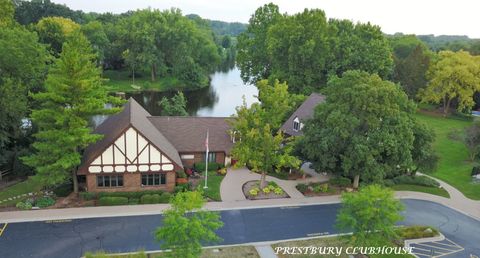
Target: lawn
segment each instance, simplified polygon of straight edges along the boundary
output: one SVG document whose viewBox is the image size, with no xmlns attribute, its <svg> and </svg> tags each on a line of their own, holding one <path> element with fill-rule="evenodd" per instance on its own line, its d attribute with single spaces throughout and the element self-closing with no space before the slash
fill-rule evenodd
<svg viewBox="0 0 480 258">
<path fill-rule="evenodd" d="M 445 189 L 441 188 L 431 187 L 416 185 L 398 184 L 400 185 L 395 185 L 391 186 L 392 189 L 396 191 L 411 191 L 427 193 L 444 197 L 448 198 L 450 197 L 448 193 Z"/>
<path fill-rule="evenodd" d="M 182 82 L 176 78 L 170 77 L 157 78 L 156 82 L 151 82 L 150 76 L 142 76 L 135 79 L 135 86 L 132 86 L 132 80 L 130 77 L 130 72 L 126 70 L 122 71 L 110 70 L 105 70 L 103 75 L 108 80 L 105 84 L 108 90 L 112 92 L 128 92 L 149 90 L 150 91 L 166 91 L 176 89 L 176 90 L 185 88 Z"/>
<path fill-rule="evenodd" d="M 448 137 L 449 133 L 455 130 L 462 132 L 466 127 L 472 124 L 472 122 L 449 118 L 444 118 L 439 116 L 435 116 L 418 113 L 416 116 L 418 120 L 422 121 L 435 131 L 436 137 L 434 144 L 434 148 L 439 158 L 438 168 L 431 175 L 440 179 L 450 184 L 460 190 L 466 197 L 476 200 L 480 200 L 480 185 L 472 183 L 470 174 L 474 163 L 469 161 L 467 148 L 465 146 L 461 141 L 453 140 Z"/>
<path fill-rule="evenodd" d="M 22 182 L 16 184 L 0 191 L 0 200 L 4 200 L 12 197 L 32 192 L 36 192 L 40 191 L 43 187 L 43 185 L 32 177 L 31 177 L 26 180 Z M 22 199 L 17 199 L 10 201 L 2 203 L 1 206 L 6 206 L 10 205 L 15 204 L 25 198 L 20 198 Z"/>
<path fill-rule="evenodd" d="M 207 184 L 208 188 L 206 189 L 203 188 L 204 184 L 205 184 L 204 180 L 201 180 L 199 187 L 204 191 L 206 196 L 211 199 L 215 201 L 221 201 L 220 190 L 220 186 L 221 182 L 225 176 L 218 175 L 215 171 L 209 171 L 208 174 Z"/>
</svg>

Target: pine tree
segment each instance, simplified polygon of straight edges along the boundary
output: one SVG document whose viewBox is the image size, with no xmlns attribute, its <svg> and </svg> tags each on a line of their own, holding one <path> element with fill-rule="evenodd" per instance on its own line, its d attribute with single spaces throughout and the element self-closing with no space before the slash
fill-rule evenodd
<svg viewBox="0 0 480 258">
<path fill-rule="evenodd" d="M 24 158 L 25 163 L 35 168 L 38 178 L 47 185 L 54 185 L 73 180 L 74 191 L 78 193 L 78 186 L 76 174 L 77 167 L 81 162 L 81 156 L 80 152 L 90 144 L 99 140 L 102 136 L 93 134 L 89 124 L 89 119 L 94 115 L 118 112 L 118 108 L 106 109 L 104 104 L 111 103 L 116 106 L 122 102 L 118 99 L 108 95 L 102 84 L 101 71 L 95 65 L 95 56 L 87 39 L 79 32 L 74 32 L 63 45 L 62 53 L 50 69 L 46 82 L 46 90 L 33 95 L 34 100 L 38 102 L 39 108 L 33 111 L 31 117 L 33 122 L 38 126 L 39 130 L 35 135 L 36 142 L 32 145 L 36 150 L 35 154 Z"/>
</svg>

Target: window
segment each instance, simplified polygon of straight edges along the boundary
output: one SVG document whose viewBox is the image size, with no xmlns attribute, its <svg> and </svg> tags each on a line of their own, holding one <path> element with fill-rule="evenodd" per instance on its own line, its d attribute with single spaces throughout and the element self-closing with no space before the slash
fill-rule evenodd
<svg viewBox="0 0 480 258">
<path fill-rule="evenodd" d="M 115 176 L 97 176 L 97 186 L 100 187 L 122 187 L 123 185 L 123 176 L 117 175 L 113 175 Z"/>
<path fill-rule="evenodd" d="M 299 117 L 296 117 L 293 122 L 293 130 L 295 131 L 299 131 L 301 129 L 300 126 L 300 122 L 298 118 Z"/>
<path fill-rule="evenodd" d="M 216 162 L 216 153 L 214 152 L 209 152 L 208 155 L 208 161 L 209 163 L 214 162 Z M 205 153 L 203 156 L 204 159 L 202 160 L 205 160 Z"/>
<path fill-rule="evenodd" d="M 142 175 L 142 186 L 153 186 L 162 185 L 166 184 L 166 174 L 161 173 L 163 174 L 146 174 Z"/>
</svg>

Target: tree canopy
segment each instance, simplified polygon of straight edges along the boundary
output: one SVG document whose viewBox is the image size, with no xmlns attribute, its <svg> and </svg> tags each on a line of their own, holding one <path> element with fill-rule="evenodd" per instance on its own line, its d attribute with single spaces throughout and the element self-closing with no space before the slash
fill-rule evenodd
<svg viewBox="0 0 480 258">
<path fill-rule="evenodd" d="M 157 228 L 155 232 L 155 237 L 157 241 L 162 241 L 161 245 L 162 249 L 170 249 L 172 252 L 166 252 L 167 257 L 180 257 L 191 258 L 200 257 L 202 250 L 202 243 L 212 243 L 222 240 L 216 235 L 215 231 L 223 226 L 223 222 L 221 222 L 219 213 L 203 210 L 202 209 L 205 203 L 202 193 L 197 191 L 191 192 L 179 192 L 170 200 L 171 208 L 164 213 L 162 226 Z"/>
<path fill-rule="evenodd" d="M 186 111 L 187 103 L 186 99 L 183 93 L 179 91 L 170 99 L 166 98 L 168 97 L 163 97 L 161 101 L 160 100 L 158 104 L 161 106 L 162 110 L 162 115 L 167 116 L 187 116 L 188 112 Z"/>
<path fill-rule="evenodd" d="M 282 133 L 279 129 L 280 125 L 279 120 L 296 107 L 295 98 L 289 94 L 287 85 L 275 81 L 273 85 L 269 85 L 266 80 L 258 82 L 260 91 L 259 96 L 260 103 L 254 103 L 249 107 L 245 104 L 237 108 L 236 119 L 232 120 L 232 136 L 239 139 L 235 144 L 232 150 L 232 156 L 238 160 L 237 165 L 248 165 L 255 171 L 261 173 L 260 187 L 264 188 L 266 184 L 265 178 L 266 174 L 276 172 L 283 168 L 298 168 L 300 162 L 296 157 L 292 155 L 293 147 L 292 142 L 285 141 Z"/>
<path fill-rule="evenodd" d="M 316 170 L 355 178 L 354 184 L 357 188 L 360 176 L 365 182 L 378 182 L 387 177 L 391 177 L 416 170 L 421 167 L 413 152 L 421 152 L 430 153 L 432 139 L 424 134 L 432 133 L 418 123 L 413 116 L 416 109 L 414 104 L 398 86 L 391 82 L 382 80 L 378 75 L 371 75 L 365 72 L 357 71 L 344 72 L 343 77 L 331 77 L 325 92 L 327 96 L 326 101 L 316 107 L 314 117 L 306 122 L 304 129 L 304 137 L 300 139 L 298 148 L 305 159 L 311 161 Z M 419 138 L 416 144 L 415 134 L 419 134 Z"/>
<path fill-rule="evenodd" d="M 302 12 L 292 15 L 281 15 L 277 6 L 271 3 L 258 8 L 251 18 L 247 30 L 238 37 L 238 65 L 241 70 L 243 81 L 254 83 L 262 79 L 277 79 L 289 83 L 290 92 L 308 94 L 324 87 L 330 75 L 341 75 L 344 71 L 356 69 L 378 74 L 383 78 L 387 78 L 391 75 L 393 67 L 392 52 L 388 41 L 384 36 L 379 27 L 369 24 L 355 24 L 346 20 L 333 20 L 327 21 L 325 13 L 318 9 L 306 9 Z"/>
<path fill-rule="evenodd" d="M 456 101 L 458 111 L 470 110 L 475 103 L 473 97 L 476 92 L 480 91 L 480 57 L 472 56 L 466 51 L 453 52 L 449 51 L 441 51 L 438 55 L 438 59 L 430 66 L 427 75 L 429 81 L 426 87 L 419 92 L 419 96 L 422 102 L 443 103 L 443 110 L 444 114 L 450 113 L 450 108 L 453 100 Z"/>
<path fill-rule="evenodd" d="M 361 189 L 356 193 L 346 193 L 342 194 L 342 206 L 337 216 L 337 227 L 344 230 L 349 231 L 353 230 L 351 241 L 355 246 L 379 246 L 397 240 L 398 236 L 395 231 L 395 226 L 403 217 L 399 214 L 404 208 L 401 202 L 394 197 L 393 191 L 376 185 L 370 185 Z"/>
<path fill-rule="evenodd" d="M 100 76 L 100 70 L 96 67 L 94 54 L 88 41 L 78 30 L 64 43 L 60 57 L 56 59 L 48 74 L 45 91 L 33 95 L 34 100 L 38 102 L 38 107 L 32 113 L 31 118 L 39 130 L 35 135 L 35 142 L 33 146 L 36 151 L 33 155 L 24 158 L 25 163 L 35 168 L 38 178 L 48 185 L 59 184 L 73 179 L 75 191 L 78 191 L 76 180 L 76 167 L 81 163 L 81 151 L 90 144 L 100 139 L 100 135 L 92 134 L 92 129 L 87 126 L 91 116 L 99 114 L 109 114 L 119 110 L 115 108 L 106 110 L 105 103 L 119 104 L 120 100 L 107 94 L 102 85 L 102 80 Z"/>
</svg>

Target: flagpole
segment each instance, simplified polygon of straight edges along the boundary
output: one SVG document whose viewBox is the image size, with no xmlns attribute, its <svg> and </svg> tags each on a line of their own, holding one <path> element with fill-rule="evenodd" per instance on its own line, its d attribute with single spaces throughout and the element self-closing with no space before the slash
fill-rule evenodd
<svg viewBox="0 0 480 258">
<path fill-rule="evenodd" d="M 205 184 L 203 188 L 206 189 L 208 188 L 207 184 L 208 176 L 208 155 L 209 151 L 208 144 L 209 132 L 207 129 L 207 136 L 205 144 L 206 146 L 205 164 L 206 165 L 205 172 Z"/>
</svg>

